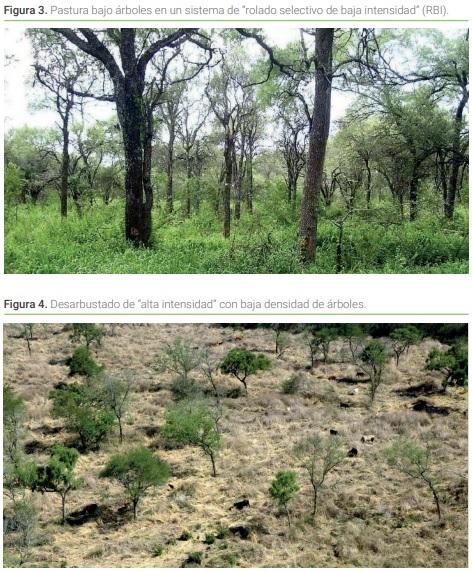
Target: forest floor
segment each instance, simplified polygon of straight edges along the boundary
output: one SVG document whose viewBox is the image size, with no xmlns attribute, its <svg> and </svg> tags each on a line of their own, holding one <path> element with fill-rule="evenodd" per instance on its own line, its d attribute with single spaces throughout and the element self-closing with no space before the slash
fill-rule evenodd
<svg viewBox="0 0 472 572">
<path fill-rule="evenodd" d="M 117 517 L 126 500 L 122 488 L 97 477 L 109 456 L 120 448 L 117 436 L 111 437 L 98 452 L 81 455 L 76 471 L 85 481 L 84 489 L 71 493 L 67 511 L 76 511 L 93 502 L 112 518 L 89 522 L 80 526 L 60 525 L 60 499 L 56 495 L 33 493 L 41 510 L 40 544 L 34 547 L 27 566 L 108 567 L 180 567 L 191 553 L 198 553 L 203 567 L 467 567 L 468 543 L 467 478 L 467 390 L 452 387 L 441 393 L 441 374 L 423 371 L 429 349 L 442 345 L 428 338 L 402 357 L 398 369 L 391 360 L 372 409 L 366 407 L 367 385 L 355 366 L 346 362 L 341 341 L 333 343 L 329 361 L 308 368 L 308 353 L 301 334 L 289 334 L 289 346 L 280 359 L 275 357 L 273 331 L 262 328 L 249 329 L 201 324 L 177 325 L 124 325 L 108 326 L 101 346 L 93 350 L 96 360 L 111 373 L 126 369 L 134 371 L 136 381 L 125 426 L 124 448 L 145 444 L 170 464 L 173 475 L 168 484 L 154 490 L 144 499 L 137 521 L 132 521 L 129 512 Z M 157 374 L 150 364 L 166 342 L 172 342 L 179 335 L 201 347 L 207 346 L 216 359 L 223 357 L 230 348 L 243 347 L 266 354 L 272 361 L 271 369 L 248 379 L 248 397 L 225 398 L 222 425 L 222 447 L 217 460 L 219 475 L 212 479 L 208 460 L 195 448 L 168 449 L 159 434 L 166 406 L 172 401 L 170 374 Z M 58 383 L 67 381 L 68 369 L 62 361 L 73 352 L 70 331 L 60 324 L 36 326 L 31 357 L 23 339 L 15 338 L 18 326 L 6 326 L 4 334 L 4 381 L 24 398 L 29 412 L 26 440 L 28 451 L 43 461 L 52 444 L 70 440 L 60 420 L 51 419 L 48 392 Z M 310 518 L 311 497 L 308 477 L 291 454 L 298 439 L 316 432 L 324 435 L 335 429 L 348 449 L 356 447 L 359 455 L 349 458 L 329 475 L 321 496 L 316 524 Z M 434 471 L 438 478 L 444 510 L 444 523 L 438 526 L 432 496 L 424 486 L 387 466 L 384 451 L 400 434 L 414 438 L 433 447 Z M 302 489 L 292 508 L 293 522 L 290 529 L 267 493 L 277 470 L 295 469 Z M 297 371 L 303 376 L 302 392 L 286 395 L 280 385 Z M 239 381 L 218 374 L 218 383 L 228 388 L 240 387 Z M 419 398 L 433 406 L 433 414 L 412 409 Z M 243 539 L 229 529 L 242 526 L 249 536 Z M 232 505 L 243 498 L 251 504 L 240 511 Z M 361 442 L 363 434 L 375 436 L 372 443 Z M 211 534 L 216 536 L 214 543 L 206 543 Z"/>
<path fill-rule="evenodd" d="M 273 201 L 269 206 L 256 203 L 254 215 L 243 213 L 241 220 L 232 222 L 231 238 L 224 240 L 221 222 L 206 205 L 189 219 L 183 219 L 180 214 L 169 216 L 160 210 L 154 214 L 152 244 L 150 248 L 134 248 L 123 239 L 123 202 L 116 200 L 110 205 L 85 209 L 81 218 L 71 206 L 67 220 L 60 220 L 56 203 L 20 206 L 7 209 L 5 224 L 5 272 L 30 274 L 57 273 L 160 274 L 209 273 L 336 273 L 337 228 L 323 216 L 320 221 L 316 264 L 303 267 L 300 263 L 298 253 L 298 216 L 282 201 Z M 424 214 L 417 221 L 398 224 L 390 215 L 379 216 L 384 222 L 355 218 L 345 224 L 342 258 L 342 273 L 468 273 L 468 210 L 459 206 L 454 220 L 447 222 L 440 217 Z"/>
</svg>

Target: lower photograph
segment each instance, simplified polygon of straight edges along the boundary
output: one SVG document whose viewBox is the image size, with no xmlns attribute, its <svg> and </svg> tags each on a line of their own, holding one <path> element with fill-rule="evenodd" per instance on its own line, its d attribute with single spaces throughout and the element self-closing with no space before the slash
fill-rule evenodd
<svg viewBox="0 0 472 572">
<path fill-rule="evenodd" d="M 4 325 L 3 434 L 3 555 L 5 567 L 289 568 L 352 567 L 468 567 L 468 324 L 331 324 L 97 324 L 12 324 Z"/>
</svg>

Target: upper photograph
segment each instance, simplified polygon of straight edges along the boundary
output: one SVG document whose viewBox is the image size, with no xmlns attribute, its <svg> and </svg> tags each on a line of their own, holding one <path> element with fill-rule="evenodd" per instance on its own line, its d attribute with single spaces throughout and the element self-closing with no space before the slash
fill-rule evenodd
<svg viewBox="0 0 472 572">
<path fill-rule="evenodd" d="M 55 28 L 5 30 L 5 154 L 4 159 L 5 273 L 14 274 L 260 274 L 468 273 L 468 72 L 469 34 L 463 29 L 286 28 L 274 29 Z"/>
</svg>

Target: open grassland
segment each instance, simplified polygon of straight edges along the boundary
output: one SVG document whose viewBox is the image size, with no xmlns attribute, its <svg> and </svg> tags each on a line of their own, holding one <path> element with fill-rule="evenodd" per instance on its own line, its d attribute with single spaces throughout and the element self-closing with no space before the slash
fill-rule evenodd
<svg viewBox="0 0 472 572">
<path fill-rule="evenodd" d="M 86 481 L 82 489 L 69 495 L 68 512 L 75 512 L 92 503 L 99 504 L 101 517 L 78 526 L 60 525 L 59 502 L 57 495 L 32 493 L 40 509 L 40 537 L 26 565 L 84 567 L 180 567 L 190 553 L 200 553 L 201 567 L 467 567 L 467 393 L 465 388 L 450 387 L 441 393 L 441 374 L 423 370 L 429 350 L 442 344 L 427 338 L 401 358 L 398 369 L 391 359 L 372 408 L 367 408 L 367 380 L 349 360 L 342 341 L 333 342 L 328 362 L 309 367 L 309 355 L 301 334 L 289 333 L 289 346 L 279 359 L 274 354 L 274 334 L 269 328 L 248 329 L 200 324 L 178 325 L 123 325 L 104 326 L 108 334 L 93 351 L 96 360 L 110 372 L 132 370 L 136 376 L 125 428 L 125 441 L 120 447 L 117 436 L 110 437 L 98 451 L 80 456 L 76 472 Z M 248 378 L 248 396 L 224 397 L 221 450 L 218 456 L 219 475 L 212 479 L 208 460 L 195 447 L 169 448 L 160 434 L 165 408 L 172 400 L 172 374 L 158 373 L 149 365 L 164 345 L 179 336 L 191 340 L 195 346 L 208 347 L 214 357 L 222 359 L 229 349 L 242 347 L 266 354 L 272 360 L 272 368 Z M 74 443 L 74 436 L 65 432 L 60 420 L 50 418 L 49 390 L 68 379 L 68 367 L 63 364 L 75 346 L 70 340 L 70 328 L 58 324 L 35 326 L 30 356 L 24 339 L 17 338 L 18 326 L 6 326 L 4 334 L 4 379 L 26 402 L 29 414 L 24 450 L 41 461 L 54 443 Z M 97 476 L 112 453 L 144 443 L 172 466 L 172 478 L 144 499 L 136 522 L 124 507 L 123 489 Z M 347 449 L 357 448 L 357 456 L 348 458 L 330 474 L 321 496 L 315 524 L 310 517 L 310 487 L 306 473 L 293 456 L 293 446 L 302 437 L 318 432 L 324 435 L 337 431 Z M 445 521 L 437 525 L 431 494 L 423 485 L 391 469 L 385 461 L 384 451 L 396 437 L 406 435 L 433 447 L 434 471 L 438 476 Z M 301 490 L 292 508 L 293 523 L 289 529 L 285 515 L 281 515 L 266 492 L 277 471 L 290 468 L 297 472 Z M 303 381 L 297 394 L 284 394 L 280 386 L 294 373 L 300 373 Z M 227 390 L 240 388 L 237 380 L 218 373 L 217 382 Z M 431 413 L 412 409 L 419 398 L 429 403 Z M 250 505 L 238 511 L 232 503 L 248 498 Z M 372 443 L 361 442 L 363 434 L 375 436 Z M 198 371 L 193 377 L 205 383 Z"/>
</svg>

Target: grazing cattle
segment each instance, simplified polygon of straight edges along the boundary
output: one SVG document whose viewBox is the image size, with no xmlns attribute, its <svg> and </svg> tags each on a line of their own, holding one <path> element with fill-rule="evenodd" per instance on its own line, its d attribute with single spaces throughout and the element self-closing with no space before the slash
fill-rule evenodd
<svg viewBox="0 0 472 572">
<path fill-rule="evenodd" d="M 361 442 L 364 443 L 373 443 L 375 438 L 373 435 L 364 435 L 363 437 L 362 435 Z"/>
<path fill-rule="evenodd" d="M 350 449 L 348 453 L 348 457 L 357 457 L 358 453 L 358 452 L 357 448 L 354 447 Z"/>
</svg>

